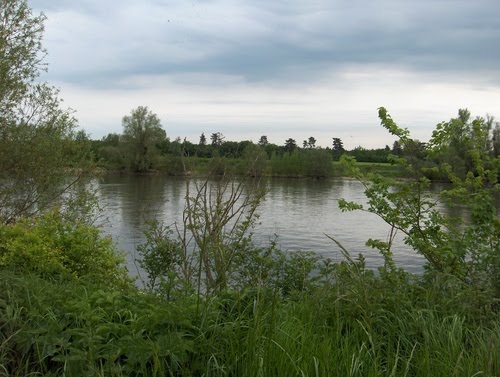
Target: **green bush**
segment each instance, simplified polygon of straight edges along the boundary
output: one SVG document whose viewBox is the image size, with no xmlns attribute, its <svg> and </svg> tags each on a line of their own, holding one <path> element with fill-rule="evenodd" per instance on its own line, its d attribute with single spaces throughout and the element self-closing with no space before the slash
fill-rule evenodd
<svg viewBox="0 0 500 377">
<path fill-rule="evenodd" d="M 126 269 L 122 265 L 123 259 L 117 252 L 110 238 L 103 238 L 97 228 L 83 223 L 72 223 L 64 219 L 58 211 L 54 210 L 35 218 L 23 220 L 15 224 L 5 225 L 0 225 L 0 266 L 19 271 L 36 273 L 47 277 L 54 276 L 82 278 L 87 278 L 109 284 L 128 284 L 129 280 Z"/>
</svg>

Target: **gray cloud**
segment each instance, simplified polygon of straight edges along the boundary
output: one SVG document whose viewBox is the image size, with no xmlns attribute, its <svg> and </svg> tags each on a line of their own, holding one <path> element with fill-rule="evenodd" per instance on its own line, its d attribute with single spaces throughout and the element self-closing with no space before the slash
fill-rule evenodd
<svg viewBox="0 0 500 377">
<path fill-rule="evenodd" d="M 403 0 L 282 2 L 217 0 L 184 2 L 178 1 L 118 2 L 89 0 L 77 2 L 36 0 L 31 4 L 48 15 L 47 40 L 50 55 L 51 77 L 55 79 L 94 86 L 122 85 L 128 76 L 188 73 L 213 73 L 234 75 L 250 82 L 270 81 L 319 80 L 324 72 L 342 68 L 351 64 L 377 64 L 403 67 L 418 71 L 438 72 L 488 71 L 492 80 L 499 77 L 497 68 L 500 52 L 496 45 L 500 39 L 500 2 L 493 0 L 462 1 L 458 0 L 429 0 L 417 1 Z"/>
<path fill-rule="evenodd" d="M 299 141 L 312 135 L 324 146 L 331 144 L 331 137 L 342 137 L 348 149 L 357 145 L 372 147 L 393 143 L 377 121 L 376 111 L 379 106 L 386 106 L 402 126 L 415 129 L 414 136 L 422 140 L 427 140 L 435 124 L 456 115 L 458 107 L 469 107 L 475 115 L 495 114 L 500 98 L 500 50 L 496 46 L 500 37 L 500 2 L 496 0 L 275 0 L 144 0 L 79 0 L 31 0 L 30 5 L 47 14 L 45 44 L 49 52 L 49 73 L 45 78 L 60 87 L 67 104 L 76 109 L 81 124 L 96 137 L 121 130 L 121 117 L 137 105 L 147 105 L 160 116 L 170 136 L 186 136 L 194 142 L 202 132 L 222 131 L 230 139 L 257 138 L 266 133 L 273 142 L 281 143 L 289 136 Z"/>
</svg>

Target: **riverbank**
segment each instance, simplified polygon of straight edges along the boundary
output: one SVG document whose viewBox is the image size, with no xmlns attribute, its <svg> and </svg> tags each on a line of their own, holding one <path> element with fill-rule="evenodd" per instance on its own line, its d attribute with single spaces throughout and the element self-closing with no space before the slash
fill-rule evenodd
<svg viewBox="0 0 500 377">
<path fill-rule="evenodd" d="M 82 224 L 68 223 L 54 212 L 32 220 L 0 227 L 0 364 L 4 375 L 131 376 L 347 376 L 445 376 L 498 375 L 500 371 L 500 322 L 494 292 L 483 291 L 446 273 L 433 272 L 418 276 L 396 269 L 381 268 L 378 274 L 366 269 L 364 259 L 348 258 L 336 264 L 306 253 L 289 254 L 285 259 L 281 250 L 250 248 L 241 256 L 251 257 L 239 269 L 231 286 L 211 293 L 193 290 L 178 280 L 171 286 L 168 273 L 155 289 L 139 289 L 128 280 L 116 252 L 109 241 L 98 236 L 98 229 Z M 151 266 L 163 268 L 164 259 L 160 259 Z"/>
<path fill-rule="evenodd" d="M 271 161 L 265 161 L 258 170 L 253 170 L 249 169 L 244 160 L 231 158 L 220 158 L 216 159 L 193 157 L 185 157 L 181 163 L 180 159 L 172 160 L 170 164 L 166 164 L 160 168 L 146 172 L 132 172 L 125 169 L 118 169 L 111 167 L 101 166 L 95 170 L 101 174 L 137 174 L 141 175 L 154 174 L 164 174 L 172 176 L 201 177 L 205 177 L 208 175 L 220 175 L 227 173 L 242 176 L 258 176 L 278 178 L 314 178 L 318 179 L 331 178 L 348 178 L 349 174 L 339 161 L 332 161 L 327 169 L 322 169 L 321 174 L 317 174 L 315 171 L 307 172 L 300 168 L 289 169 L 289 173 L 273 170 Z M 392 178 L 407 178 L 408 174 L 402 166 L 390 163 L 368 162 L 358 162 L 357 165 L 363 174 L 373 173 Z"/>
<path fill-rule="evenodd" d="M 131 288 L 120 289 L 99 285 L 87 280 L 68 281 L 0 270 L 0 313 L 1 317 L 0 364 L 4 375 L 131 376 L 284 376 L 467 376 L 476 375 L 495 376 L 500 372 L 500 322 L 496 314 L 484 310 L 474 293 L 454 281 L 437 279 L 434 283 L 414 280 L 406 275 L 378 277 L 362 270 L 342 264 L 336 271 L 337 284 L 326 283 L 301 290 L 293 290 L 284 296 L 277 290 L 261 287 L 248 288 L 238 291 L 228 291 L 206 298 L 187 295 L 168 302 L 157 295 Z"/>
</svg>

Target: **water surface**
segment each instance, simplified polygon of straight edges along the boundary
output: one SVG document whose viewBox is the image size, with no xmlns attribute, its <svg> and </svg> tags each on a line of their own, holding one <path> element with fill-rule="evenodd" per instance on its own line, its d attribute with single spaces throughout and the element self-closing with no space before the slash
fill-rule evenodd
<svg viewBox="0 0 500 377">
<path fill-rule="evenodd" d="M 342 258 L 339 247 L 324 235 L 332 236 L 354 255 L 364 253 L 368 267 L 375 268 L 383 263 L 378 252 L 364 245 L 370 237 L 386 240 L 391 228 L 375 215 L 359 211 L 343 213 L 338 208 L 337 200 L 341 198 L 361 202 L 365 201 L 362 184 L 353 180 L 271 179 L 268 183 L 268 193 L 258 210 L 259 216 L 258 223 L 253 231 L 254 242 L 260 246 L 267 246 L 274 239 L 283 250 L 301 250 L 312 251 L 336 261 Z M 137 245 L 143 243 L 145 239 L 143 233 L 149 220 L 156 219 L 169 224 L 181 223 L 185 200 L 186 179 L 153 175 L 110 175 L 104 177 L 97 185 L 100 202 L 104 206 L 103 227 L 105 233 L 111 235 L 121 250 L 125 251 L 129 270 L 132 275 L 138 275 L 139 271 L 135 262 Z M 424 259 L 417 255 L 402 242 L 402 235 L 397 235 L 393 248 L 396 262 L 410 271 L 418 272 L 421 268 Z"/>
</svg>

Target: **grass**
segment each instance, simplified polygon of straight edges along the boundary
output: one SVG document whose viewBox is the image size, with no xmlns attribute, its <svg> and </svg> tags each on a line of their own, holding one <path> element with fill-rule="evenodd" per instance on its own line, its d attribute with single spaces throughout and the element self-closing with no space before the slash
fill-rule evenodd
<svg viewBox="0 0 500 377">
<path fill-rule="evenodd" d="M 266 250 L 244 243 L 223 245 L 227 247 L 240 247 L 237 266 L 226 286 L 196 293 L 186 284 L 176 284 L 175 294 L 167 295 L 170 287 L 160 285 L 152 291 L 138 289 L 128 280 L 109 242 L 99 239 L 95 229 L 85 224 L 75 223 L 49 212 L 36 219 L 0 227 L 0 376 L 500 376 L 500 320 L 496 286 L 470 284 L 466 279 L 429 269 L 420 277 L 390 266 L 375 273 L 365 267 L 363 258 L 354 259 L 345 252 L 347 261 L 338 263 L 321 260 L 309 253 L 286 254 L 272 245 Z M 170 261 L 171 254 L 157 254 Z M 155 252 L 162 253 L 166 249 L 157 247 Z"/>
<path fill-rule="evenodd" d="M 403 178 L 407 177 L 407 172 L 405 172 L 404 168 L 399 165 L 388 163 L 364 162 L 357 162 L 356 165 L 360 170 L 364 174 L 374 173 L 375 174 L 379 174 L 385 177 L 392 178 Z M 339 161 L 333 161 L 334 176 L 344 176 L 349 175 L 344 170 Z"/>
<path fill-rule="evenodd" d="M 113 289 L 85 281 L 73 282 L 43 279 L 35 275 L 17 274 L 2 269 L 0 275 L 0 375 L 11 376 L 39 375 L 98 376 L 366 376 L 500 376 L 500 321 L 494 315 L 481 321 L 457 313 L 456 303 L 446 303 L 445 295 L 426 300 L 419 296 L 418 282 L 389 287 L 383 279 L 369 274 L 362 276 L 349 272 L 342 282 L 285 297 L 270 289 L 228 292 L 202 301 L 202 310 L 196 311 L 196 298 L 190 295 L 172 303 L 136 289 Z"/>
</svg>

